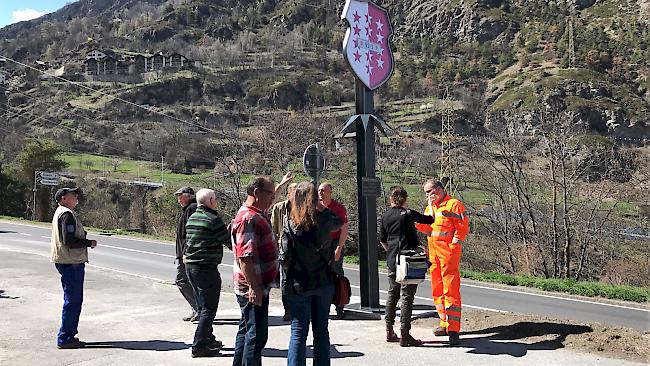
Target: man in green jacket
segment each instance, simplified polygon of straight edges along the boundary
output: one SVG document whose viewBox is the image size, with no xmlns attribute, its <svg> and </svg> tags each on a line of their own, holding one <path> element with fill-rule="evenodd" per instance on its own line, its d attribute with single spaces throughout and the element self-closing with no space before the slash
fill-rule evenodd
<svg viewBox="0 0 650 366">
<path fill-rule="evenodd" d="M 221 287 L 221 278 L 217 266 L 222 262 L 223 254 L 223 247 L 229 240 L 229 235 L 226 226 L 216 211 L 217 203 L 215 192 L 209 189 L 201 189 L 196 193 L 196 197 L 198 206 L 196 212 L 192 214 L 186 224 L 187 242 L 183 260 L 189 281 L 193 289 L 197 304 L 199 319 L 192 347 L 192 357 L 213 357 L 218 356 L 223 344 L 214 337 L 212 324 L 217 311 Z"/>
</svg>

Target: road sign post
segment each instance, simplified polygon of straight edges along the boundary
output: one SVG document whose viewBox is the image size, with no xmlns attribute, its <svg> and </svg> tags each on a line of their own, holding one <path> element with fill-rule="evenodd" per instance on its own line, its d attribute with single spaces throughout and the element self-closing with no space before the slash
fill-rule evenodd
<svg viewBox="0 0 650 366">
<path fill-rule="evenodd" d="M 58 186 L 60 177 L 59 173 L 54 172 L 36 171 L 35 169 L 34 176 L 33 201 L 32 220 L 35 220 L 36 212 L 36 195 L 38 187 L 38 184 L 49 186 Z"/>
<path fill-rule="evenodd" d="M 303 165 L 305 173 L 312 178 L 315 186 L 318 187 L 320 179 L 325 168 L 325 156 L 320 146 L 320 142 L 315 144 L 312 144 L 307 147 L 304 153 L 303 160 Z"/>
<path fill-rule="evenodd" d="M 376 171 L 375 148 L 375 126 L 384 132 L 387 128 L 384 122 L 375 115 L 373 90 L 384 84 L 392 74 L 394 62 L 389 40 L 392 34 L 392 29 L 387 11 L 368 0 L 347 0 L 341 18 L 349 23 L 350 27 L 346 33 L 343 44 L 343 53 L 355 76 L 356 115 L 351 117 L 341 131 L 343 135 L 355 132 L 357 145 L 357 174 L 360 270 L 360 286 L 361 308 L 376 312 L 380 311 L 378 268 L 376 199 L 379 195 L 378 180 L 375 176 Z"/>
</svg>

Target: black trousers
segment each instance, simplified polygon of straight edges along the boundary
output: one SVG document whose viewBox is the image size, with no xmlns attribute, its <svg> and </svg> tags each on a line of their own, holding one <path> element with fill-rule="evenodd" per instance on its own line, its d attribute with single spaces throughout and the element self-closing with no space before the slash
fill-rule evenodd
<svg viewBox="0 0 650 366">
<path fill-rule="evenodd" d="M 216 314 L 220 297 L 221 285 L 221 277 L 216 267 L 186 266 L 187 275 L 194 292 L 197 303 L 199 319 L 192 347 L 194 349 L 207 347 L 215 338 L 213 331 L 213 324 Z"/>
<path fill-rule="evenodd" d="M 177 273 L 175 282 L 179 290 L 188 303 L 192 308 L 195 313 L 197 312 L 197 305 L 193 289 L 188 279 L 185 266 L 182 262 L 177 264 Z"/>
<path fill-rule="evenodd" d="M 400 318 L 401 327 L 399 328 L 403 331 L 409 331 L 411 327 L 411 319 L 414 297 L 417 290 L 417 284 L 404 285 L 395 281 L 396 277 L 396 273 L 389 273 L 387 277 L 389 285 L 388 297 L 385 309 L 385 321 L 387 326 L 393 326 L 395 321 L 397 303 L 401 295 Z"/>
</svg>

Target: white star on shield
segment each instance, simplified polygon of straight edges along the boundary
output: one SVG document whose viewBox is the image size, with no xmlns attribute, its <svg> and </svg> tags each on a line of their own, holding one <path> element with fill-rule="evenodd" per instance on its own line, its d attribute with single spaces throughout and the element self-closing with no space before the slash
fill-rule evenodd
<svg viewBox="0 0 650 366">
<path fill-rule="evenodd" d="M 379 32 L 376 36 L 377 37 L 377 41 L 378 43 L 382 43 L 384 39 L 384 35 L 383 37 Z"/>
<path fill-rule="evenodd" d="M 377 62 L 378 68 L 379 66 L 382 70 L 383 68 L 384 62 L 380 57 L 378 60 L 377 58 Z"/>
<path fill-rule="evenodd" d="M 379 19 L 376 23 L 377 30 L 380 32 L 384 31 L 383 30 L 384 23 L 383 25 Z"/>
</svg>

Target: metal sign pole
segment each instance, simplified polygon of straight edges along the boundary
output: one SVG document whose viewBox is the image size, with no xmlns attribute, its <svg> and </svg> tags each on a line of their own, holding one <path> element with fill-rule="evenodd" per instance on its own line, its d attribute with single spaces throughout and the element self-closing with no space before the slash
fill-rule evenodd
<svg viewBox="0 0 650 366">
<path fill-rule="evenodd" d="M 37 182 L 37 175 L 38 171 L 35 170 L 34 175 L 34 179 L 33 198 L 33 204 L 32 221 L 35 221 L 36 205 L 36 200 Z"/>
<path fill-rule="evenodd" d="M 356 123 L 357 164 L 358 213 L 359 233 L 360 271 L 360 295 L 362 308 L 379 309 L 379 286 L 378 271 L 376 199 L 374 195 L 363 195 L 363 178 L 375 178 L 376 163 L 375 158 L 375 141 L 374 118 L 369 118 L 366 124 L 362 118 L 357 118 Z M 374 113 L 374 105 L 373 92 L 364 85 L 359 79 L 355 77 L 356 114 L 361 115 L 370 115 Z"/>
<path fill-rule="evenodd" d="M 376 165 L 375 156 L 375 127 L 385 133 L 388 126 L 374 114 L 373 91 L 388 81 L 392 74 L 394 66 L 394 60 L 390 44 L 390 39 L 393 33 L 388 11 L 370 0 L 347 0 L 340 18 L 349 23 L 343 42 L 343 54 L 355 76 L 356 115 L 350 117 L 340 133 L 344 135 L 355 131 L 357 144 L 357 176 L 360 266 L 360 282 L 361 307 L 373 311 L 380 311 L 378 269 L 376 200 L 380 193 L 380 183 L 375 174 Z"/>
<path fill-rule="evenodd" d="M 316 142 L 316 156 L 317 154 L 316 163 L 316 170 L 314 184 L 317 190 L 319 186 L 320 182 L 320 173 L 323 167 L 321 165 L 321 158 L 320 160 L 321 150 L 320 143 Z"/>
</svg>

